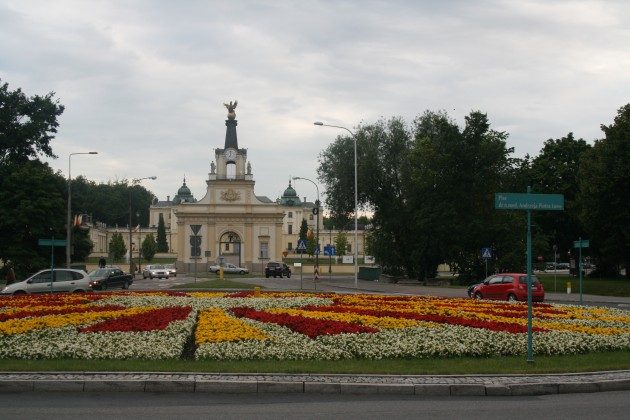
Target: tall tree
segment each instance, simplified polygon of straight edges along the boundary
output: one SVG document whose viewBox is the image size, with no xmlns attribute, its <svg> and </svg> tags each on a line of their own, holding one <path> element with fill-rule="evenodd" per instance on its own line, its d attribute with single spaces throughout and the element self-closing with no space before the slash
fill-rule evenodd
<svg viewBox="0 0 630 420">
<path fill-rule="evenodd" d="M 112 257 L 114 261 L 117 261 L 124 257 L 127 252 L 127 248 L 124 242 L 122 235 L 119 233 L 114 233 L 111 238 L 109 244 L 109 250 Z"/>
<path fill-rule="evenodd" d="M 307 239 L 308 227 L 306 219 L 302 219 L 302 220 L 299 232 L 299 239 L 305 240 Z"/>
<path fill-rule="evenodd" d="M 334 241 L 336 250 L 336 255 L 341 256 L 343 256 L 347 254 L 348 250 L 348 246 L 349 244 L 347 234 L 343 231 L 339 231 Z"/>
<path fill-rule="evenodd" d="M 89 236 L 89 229 L 86 229 L 80 226 L 73 227 L 73 240 L 72 244 L 74 249 L 72 255 L 72 260 L 75 262 L 81 262 L 85 261 L 88 256 L 93 250 L 94 244 Z"/>
<path fill-rule="evenodd" d="M 630 103 L 619 109 L 613 123 L 608 126 L 604 125 L 600 126 L 606 136 L 602 140 L 597 140 L 592 148 L 584 153 L 582 157 L 578 176 L 580 188 L 579 199 L 581 207 L 581 218 L 598 259 L 598 269 L 604 274 L 608 272 L 618 273 L 619 267 L 623 265 L 626 269 L 626 277 L 630 279 L 630 208 L 628 204 L 630 200 Z"/>
<path fill-rule="evenodd" d="M 155 255 L 157 251 L 157 244 L 154 237 L 152 233 L 149 233 L 144 239 L 142 243 L 141 253 L 144 259 L 151 262 Z"/>
<path fill-rule="evenodd" d="M 162 215 L 160 212 L 157 231 L 157 252 L 161 253 L 165 253 L 169 251 L 168 244 L 166 238 L 166 234 L 165 223 Z"/>
<path fill-rule="evenodd" d="M 56 157 L 53 153 L 50 143 L 57 131 L 58 123 L 57 118 L 63 113 L 64 107 L 54 98 L 54 91 L 43 96 L 36 95 L 28 98 L 19 88 L 13 91 L 9 89 L 8 82 L 3 84 L 0 83 L 0 164 L 5 164 L 9 162 L 23 163 L 36 158 L 41 154 L 47 157 Z"/>
</svg>

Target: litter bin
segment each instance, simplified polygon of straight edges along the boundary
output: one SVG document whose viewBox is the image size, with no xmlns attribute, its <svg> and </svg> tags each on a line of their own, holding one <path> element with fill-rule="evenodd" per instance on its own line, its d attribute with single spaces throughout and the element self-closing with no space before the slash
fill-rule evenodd
<svg viewBox="0 0 630 420">
<path fill-rule="evenodd" d="M 358 279 L 365 280 L 376 281 L 380 278 L 381 272 L 381 268 L 379 267 L 359 267 L 358 274 Z"/>
</svg>

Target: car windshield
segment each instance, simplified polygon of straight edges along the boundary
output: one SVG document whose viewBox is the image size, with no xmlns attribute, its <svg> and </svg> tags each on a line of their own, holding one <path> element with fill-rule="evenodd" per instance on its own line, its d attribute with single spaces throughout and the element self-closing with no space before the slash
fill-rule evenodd
<svg viewBox="0 0 630 420">
<path fill-rule="evenodd" d="M 162 265 L 155 265 L 151 266 L 151 269 L 162 269 L 166 268 Z"/>
<path fill-rule="evenodd" d="M 108 275 L 109 271 L 108 269 L 97 269 L 93 271 L 89 274 L 90 279 L 91 278 L 99 278 L 104 277 Z"/>
<path fill-rule="evenodd" d="M 169 265 L 165 265 L 164 267 L 170 269 L 174 268 L 174 264 L 167 264 Z"/>
</svg>

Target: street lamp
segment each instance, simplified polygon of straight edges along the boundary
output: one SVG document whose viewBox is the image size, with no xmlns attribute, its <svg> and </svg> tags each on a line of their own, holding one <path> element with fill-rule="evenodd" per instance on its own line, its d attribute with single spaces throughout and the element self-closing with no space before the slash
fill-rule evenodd
<svg viewBox="0 0 630 420">
<path fill-rule="evenodd" d="M 133 259 L 132 250 L 132 187 L 140 183 L 140 181 L 147 179 L 155 180 L 158 177 L 154 176 L 132 179 L 131 186 L 129 189 L 129 272 L 135 277 L 135 273 L 132 270 Z"/>
<path fill-rule="evenodd" d="M 345 130 L 351 134 L 354 144 L 354 214 L 355 218 L 354 229 L 354 277 L 355 288 L 358 288 L 358 218 L 358 198 L 357 175 L 357 139 L 354 133 L 346 127 L 326 124 L 319 122 L 314 122 L 314 125 L 337 128 Z"/>
<path fill-rule="evenodd" d="M 319 263 L 318 265 L 319 259 L 319 228 L 320 214 L 319 216 L 320 210 L 320 200 L 319 191 L 318 187 L 316 183 L 310 179 L 302 177 L 293 177 L 292 180 L 305 180 L 310 182 L 316 187 L 317 195 L 317 199 L 315 204 L 317 211 L 317 216 L 316 239 L 316 259 L 315 266 L 318 273 L 319 273 Z"/>
<path fill-rule="evenodd" d="M 70 267 L 71 259 L 71 235 L 72 231 L 71 208 L 71 157 L 74 155 L 87 154 L 94 155 L 99 153 L 93 151 L 91 152 L 77 152 L 69 154 L 68 187 L 67 219 L 66 252 L 66 267 Z"/>
</svg>

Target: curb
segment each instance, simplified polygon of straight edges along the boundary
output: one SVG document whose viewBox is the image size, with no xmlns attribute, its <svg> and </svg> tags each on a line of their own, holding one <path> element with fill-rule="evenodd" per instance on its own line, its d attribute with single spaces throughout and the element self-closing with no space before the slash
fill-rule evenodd
<svg viewBox="0 0 630 420">
<path fill-rule="evenodd" d="M 458 376 L 371 376 L 335 375 L 227 374 L 223 375 L 184 373 L 173 374 L 155 373 L 42 373 L 0 373 L 0 393 L 37 392 L 124 392 L 242 394 L 264 394 L 268 393 L 291 394 L 364 395 L 368 394 L 432 396 L 531 396 L 557 394 L 602 392 L 630 390 L 630 371 L 625 371 L 580 374 L 552 375 Z"/>
</svg>

